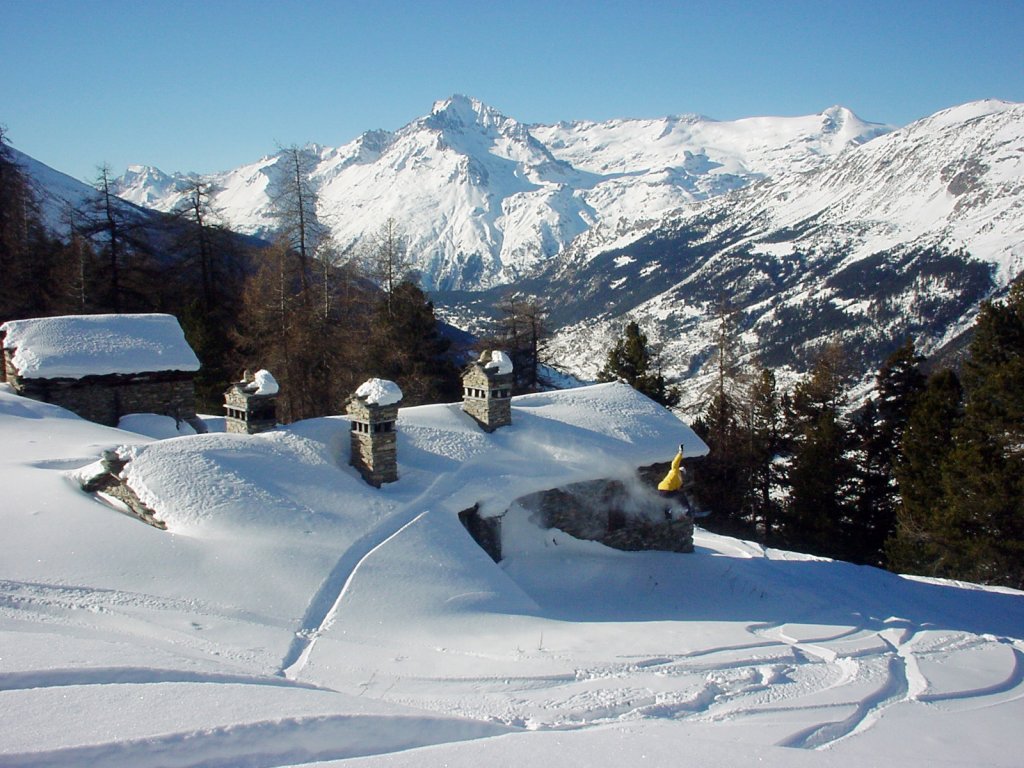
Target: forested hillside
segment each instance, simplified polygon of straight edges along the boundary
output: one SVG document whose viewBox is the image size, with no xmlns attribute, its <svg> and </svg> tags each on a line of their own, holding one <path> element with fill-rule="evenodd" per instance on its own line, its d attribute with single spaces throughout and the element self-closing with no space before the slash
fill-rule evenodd
<svg viewBox="0 0 1024 768">
<path fill-rule="evenodd" d="M 201 408 L 219 414 L 224 388 L 246 368 L 269 368 L 283 385 L 279 416 L 286 421 L 340 412 L 344 399 L 368 376 L 385 376 L 401 384 L 407 405 L 458 398 L 458 365 L 470 338 L 440 324 L 426 295 L 412 282 L 403 234 L 392 219 L 374 238 L 343 254 L 334 249 L 315 216 L 316 198 L 309 185 L 297 150 L 292 152 L 293 174 L 282 181 L 274 202 L 279 234 L 271 243 L 241 236 L 225 228 L 211 203 L 212 189 L 194 178 L 180 204 L 166 215 L 137 208 L 114 196 L 108 168 L 99 169 L 94 190 L 80 206 L 67 205 L 64 235 L 55 234 L 45 221 L 35 188 L 5 142 L 0 145 L 0 320 L 49 315 L 156 311 L 176 314 L 203 365 L 197 382 Z"/>
</svg>

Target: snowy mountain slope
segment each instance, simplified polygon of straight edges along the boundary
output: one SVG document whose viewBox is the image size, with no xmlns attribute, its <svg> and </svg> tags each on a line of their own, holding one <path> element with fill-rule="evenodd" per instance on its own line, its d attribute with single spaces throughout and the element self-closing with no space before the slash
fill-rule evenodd
<svg viewBox="0 0 1024 768">
<path fill-rule="evenodd" d="M 615 120 L 600 122 L 581 121 L 531 126 L 530 131 L 558 157 L 578 168 L 603 175 L 627 174 L 672 168 L 691 174 L 700 197 L 714 196 L 742 184 L 752 177 L 770 176 L 817 167 L 821 158 L 829 157 L 890 131 L 891 127 L 864 122 L 845 107 L 835 106 L 817 115 L 794 117 L 758 117 L 723 122 L 697 115 L 684 115 L 651 120 Z"/>
<path fill-rule="evenodd" d="M 38 197 L 44 222 L 49 229 L 56 232 L 67 232 L 69 216 L 74 210 L 80 210 L 86 207 L 87 201 L 95 197 L 95 189 L 90 185 L 56 170 L 13 148 L 9 148 L 13 159 L 27 174 Z M 153 217 L 152 212 L 132 203 L 117 201 L 114 205 L 120 205 L 125 214 L 142 220 Z"/>
<path fill-rule="evenodd" d="M 580 374 L 592 376 L 626 316 L 637 318 L 664 348 L 668 370 L 677 376 L 696 376 L 710 355 L 715 309 L 724 297 L 742 312 L 748 350 L 770 365 L 800 368 L 824 341 L 839 338 L 847 344 L 858 373 L 866 373 L 907 336 L 916 339 L 925 353 L 934 353 L 969 328 L 980 301 L 1002 291 L 1024 269 L 1024 105 L 989 100 L 944 111 L 851 150 L 815 170 L 767 180 L 682 212 L 605 248 L 579 240 L 536 283 L 550 299 L 560 331 L 553 354 Z"/>
<path fill-rule="evenodd" d="M 342 418 L 318 419 L 260 436 L 212 434 L 156 442 L 77 419 L 61 409 L 0 392 L 0 480 L 5 488 L 0 553 L 0 764 L 14 766 L 93 764 L 139 768 L 161 765 L 477 765 L 482 764 L 677 765 L 682 751 L 706 766 L 726 766 L 1015 765 L 1022 745 L 1017 724 L 1024 713 L 1024 594 L 903 578 L 879 571 L 775 550 L 697 531 L 694 554 L 618 552 L 535 526 L 513 501 L 522 492 L 615 473 L 668 454 L 681 439 L 695 452 L 692 433 L 673 417 L 617 384 L 513 399 L 513 427 L 483 434 L 453 405 L 401 409 L 399 420 L 400 481 L 375 491 L 347 467 L 348 423 Z M 153 529 L 80 493 L 69 478 L 106 448 L 133 443 L 130 472 L 168 521 L 170 531 Z M 471 498 L 503 511 L 505 560 L 497 566 L 468 538 L 456 515 Z"/>
<path fill-rule="evenodd" d="M 395 132 L 373 131 L 338 149 L 309 146 L 306 151 L 320 198 L 319 216 L 343 248 L 361 243 L 374 234 L 389 217 L 397 220 L 408 235 L 409 251 L 429 288 L 481 288 L 514 281 L 542 265 L 579 235 L 602 223 L 613 228 L 660 215 L 685 203 L 725 192 L 785 167 L 812 167 L 844 149 L 886 131 L 886 127 L 862 122 L 846 110 L 837 107 L 807 118 L 763 118 L 726 122 L 695 118 L 527 126 L 474 99 L 457 95 L 435 104 L 430 114 Z M 207 178 L 222 189 L 214 200 L 231 226 L 239 231 L 266 236 L 274 226 L 268 214 L 277 155 L 248 166 Z M 151 168 L 134 167 L 121 181 L 119 192 L 125 199 L 168 211 L 179 198 L 175 179 Z"/>
</svg>

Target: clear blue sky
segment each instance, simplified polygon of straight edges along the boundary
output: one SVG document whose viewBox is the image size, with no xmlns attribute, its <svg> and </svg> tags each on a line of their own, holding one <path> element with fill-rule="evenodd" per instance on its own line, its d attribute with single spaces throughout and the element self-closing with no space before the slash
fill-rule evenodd
<svg viewBox="0 0 1024 768">
<path fill-rule="evenodd" d="M 0 0 L 0 119 L 15 147 L 66 173 L 87 180 L 104 161 L 118 174 L 130 163 L 152 164 L 166 171 L 218 171 L 256 160 L 280 144 L 344 144 L 370 128 L 396 129 L 429 111 L 433 102 L 455 93 L 468 94 L 525 123 L 698 113 L 719 119 L 816 113 L 834 104 L 846 105 L 864 119 L 901 125 L 957 103 L 991 97 L 1024 102 L 1024 0 L 774 1 L 693 0 L 466 2 L 369 0 L 325 2 L 206 0 Z"/>
</svg>

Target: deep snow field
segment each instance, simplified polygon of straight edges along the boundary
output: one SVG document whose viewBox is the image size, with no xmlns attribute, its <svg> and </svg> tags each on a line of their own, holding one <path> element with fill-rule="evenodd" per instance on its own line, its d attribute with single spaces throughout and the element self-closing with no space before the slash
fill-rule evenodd
<svg viewBox="0 0 1024 768">
<path fill-rule="evenodd" d="M 215 433 L 160 440 L 83 421 L 59 408 L 20 398 L 0 384 L 0 766 L 240 766 L 256 768 L 310 763 L 397 766 L 890 766 L 1020 766 L 1024 756 L 1024 593 L 904 578 L 873 569 L 778 551 L 698 530 L 693 554 L 619 552 L 535 526 L 513 501 L 526 493 L 588 479 L 629 476 L 636 467 L 669 460 L 680 442 L 694 455 L 704 447 L 683 423 L 623 385 L 610 384 L 513 399 L 513 425 L 486 435 L 455 405 L 401 409 L 398 426 L 399 481 L 376 490 L 348 466 L 348 422 L 342 417 L 311 420 L 256 437 Z M 119 445 L 129 455 L 128 481 L 167 524 L 167 532 L 148 526 L 79 490 L 75 473 Z M 483 514 L 503 514 L 505 560 L 496 566 L 465 532 L 456 515 L 477 502 Z"/>
</svg>

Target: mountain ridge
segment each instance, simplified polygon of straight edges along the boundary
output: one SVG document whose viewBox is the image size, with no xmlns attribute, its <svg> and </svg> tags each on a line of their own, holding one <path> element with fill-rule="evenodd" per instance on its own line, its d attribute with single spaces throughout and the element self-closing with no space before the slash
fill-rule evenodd
<svg viewBox="0 0 1024 768">
<path fill-rule="evenodd" d="M 539 268 L 580 235 L 603 223 L 615 225 L 661 214 L 685 204 L 736 189 L 783 167 L 810 167 L 853 144 L 884 133 L 889 127 L 863 122 L 847 109 L 834 107 L 814 116 L 798 118 L 749 118 L 738 121 L 717 121 L 696 117 L 564 123 L 548 126 L 526 125 L 473 98 L 457 95 L 435 102 L 430 113 L 393 132 L 370 131 L 337 148 L 310 145 L 303 149 L 314 166 L 311 176 L 320 196 L 320 215 L 342 248 L 353 248 L 376 232 L 388 218 L 396 218 L 406 230 L 411 254 L 427 288 L 483 288 L 513 282 Z M 229 225 L 245 233 L 266 236 L 274 224 L 269 214 L 269 187 L 276 156 L 271 155 L 251 164 L 203 178 L 223 189 L 215 198 Z M 185 176 L 154 171 L 147 174 L 126 174 L 117 190 L 126 199 L 166 210 L 174 206 L 178 192 L 172 186 L 149 183 L 148 178 L 181 179 Z M 601 158 L 597 164 L 580 162 L 581 153 Z"/>
<path fill-rule="evenodd" d="M 1002 294 L 1024 269 L 1024 104 L 991 101 L 953 107 L 860 146 L 815 170 L 764 181 L 680 211 L 608 247 L 580 242 L 551 264 L 541 283 L 558 286 L 553 302 L 561 314 L 553 351 L 581 376 L 595 375 L 594 362 L 626 318 L 639 320 L 664 350 L 667 374 L 689 381 L 695 400 L 701 387 L 702 367 L 713 352 L 715 306 L 724 296 L 740 315 L 750 358 L 799 372 L 827 340 L 844 341 L 857 376 L 868 376 L 894 347 L 910 336 L 926 354 L 938 353 L 968 331 L 982 301 Z M 564 297 L 575 293 L 591 312 L 567 313 Z"/>
</svg>

